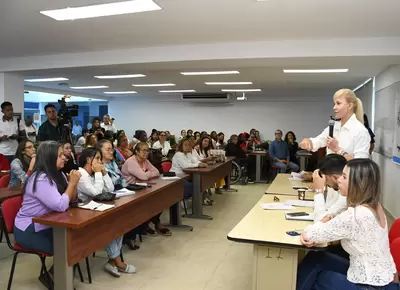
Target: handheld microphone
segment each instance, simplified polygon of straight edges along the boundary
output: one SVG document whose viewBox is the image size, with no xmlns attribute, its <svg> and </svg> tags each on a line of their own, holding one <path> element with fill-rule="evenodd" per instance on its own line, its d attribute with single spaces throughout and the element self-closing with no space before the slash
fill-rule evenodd
<svg viewBox="0 0 400 290">
<path fill-rule="evenodd" d="M 335 121 L 331 119 L 331 121 L 330 119 L 328 123 L 329 125 L 329 135 L 332 139 L 333 138 L 333 134 L 334 130 Z"/>
</svg>

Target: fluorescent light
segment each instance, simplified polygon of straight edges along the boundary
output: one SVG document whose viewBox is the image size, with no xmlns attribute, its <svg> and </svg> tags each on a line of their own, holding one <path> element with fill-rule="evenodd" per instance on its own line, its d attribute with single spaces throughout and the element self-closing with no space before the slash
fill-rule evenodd
<svg viewBox="0 0 400 290">
<path fill-rule="evenodd" d="M 142 74 L 132 74 L 128 75 L 108 75 L 98 76 L 94 76 L 94 78 L 103 79 L 120 79 L 131 78 L 135 78 L 146 77 L 146 75 Z"/>
<path fill-rule="evenodd" d="M 83 86 L 69 87 L 72 89 L 95 89 L 108 88 L 108 86 L 104 86 L 98 85 L 100 86 Z"/>
<path fill-rule="evenodd" d="M 105 94 L 110 94 L 114 95 L 121 94 L 135 94 L 138 92 L 134 91 L 115 91 L 113 92 L 102 92 Z"/>
<path fill-rule="evenodd" d="M 149 11 L 161 10 L 162 8 L 155 3 L 151 0 L 135 0 L 131 1 L 117 2 L 114 3 L 84 6 L 78 7 L 71 7 L 59 9 L 43 11 L 40 11 L 40 13 L 59 21 L 81 19 L 99 17 L 117 15 L 128 14 Z"/>
<path fill-rule="evenodd" d="M 182 93 L 197 92 L 194 90 L 190 89 L 188 90 L 161 90 L 158 92 L 163 93 Z"/>
<path fill-rule="evenodd" d="M 236 74 L 240 74 L 240 72 L 238 71 L 204 71 L 202 72 L 181 72 L 182 75 L 192 76 L 193 75 L 225 75 Z"/>
<path fill-rule="evenodd" d="M 134 84 L 131 86 L 138 87 L 162 87 L 175 86 L 175 84 L 171 83 L 166 83 L 162 84 Z"/>
<path fill-rule="evenodd" d="M 358 86 L 354 89 L 353 88 L 353 92 L 355 92 L 367 84 L 373 79 L 371 78 L 368 79 L 363 83 Z"/>
<path fill-rule="evenodd" d="M 225 92 L 259 92 L 262 90 L 260 89 L 223 89 L 220 91 Z"/>
<path fill-rule="evenodd" d="M 26 79 L 23 81 L 30 82 L 46 82 L 63 81 L 67 81 L 68 79 L 69 78 L 60 77 L 57 77 L 53 78 L 47 78 L 31 79 Z"/>
<path fill-rule="evenodd" d="M 250 82 L 205 82 L 206 85 L 251 85 L 254 83 Z"/>
<path fill-rule="evenodd" d="M 286 73 L 344 73 L 349 71 L 349 69 L 283 69 L 283 72 Z"/>
</svg>

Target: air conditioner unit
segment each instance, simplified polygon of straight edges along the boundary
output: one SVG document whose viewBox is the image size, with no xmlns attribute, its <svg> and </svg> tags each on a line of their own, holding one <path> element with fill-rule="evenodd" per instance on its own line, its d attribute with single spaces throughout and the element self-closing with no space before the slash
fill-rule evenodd
<svg viewBox="0 0 400 290">
<path fill-rule="evenodd" d="M 181 99 L 185 101 L 192 102 L 218 102 L 222 103 L 226 102 L 230 102 L 231 98 L 231 94 L 221 93 L 184 93 L 186 94 L 182 94 Z"/>
</svg>

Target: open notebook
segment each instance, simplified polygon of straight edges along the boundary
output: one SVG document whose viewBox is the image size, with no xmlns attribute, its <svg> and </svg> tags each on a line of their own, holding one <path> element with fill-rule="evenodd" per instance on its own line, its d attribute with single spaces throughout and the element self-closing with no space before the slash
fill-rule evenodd
<svg viewBox="0 0 400 290">
<path fill-rule="evenodd" d="M 104 204 L 95 202 L 96 201 L 90 201 L 90 202 L 86 204 L 81 204 L 77 206 L 80 208 L 87 209 L 91 210 L 104 211 L 109 209 L 113 207 L 115 207 L 115 205 Z"/>
</svg>

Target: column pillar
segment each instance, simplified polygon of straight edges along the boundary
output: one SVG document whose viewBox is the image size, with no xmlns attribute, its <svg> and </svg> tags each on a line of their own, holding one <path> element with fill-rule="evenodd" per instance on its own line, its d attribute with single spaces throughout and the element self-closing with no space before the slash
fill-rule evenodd
<svg viewBox="0 0 400 290">
<path fill-rule="evenodd" d="M 0 73 L 0 104 L 5 101 L 9 101 L 13 104 L 14 112 L 17 113 L 21 113 L 22 119 L 24 118 L 24 78 L 22 75 L 14 73 Z"/>
</svg>

